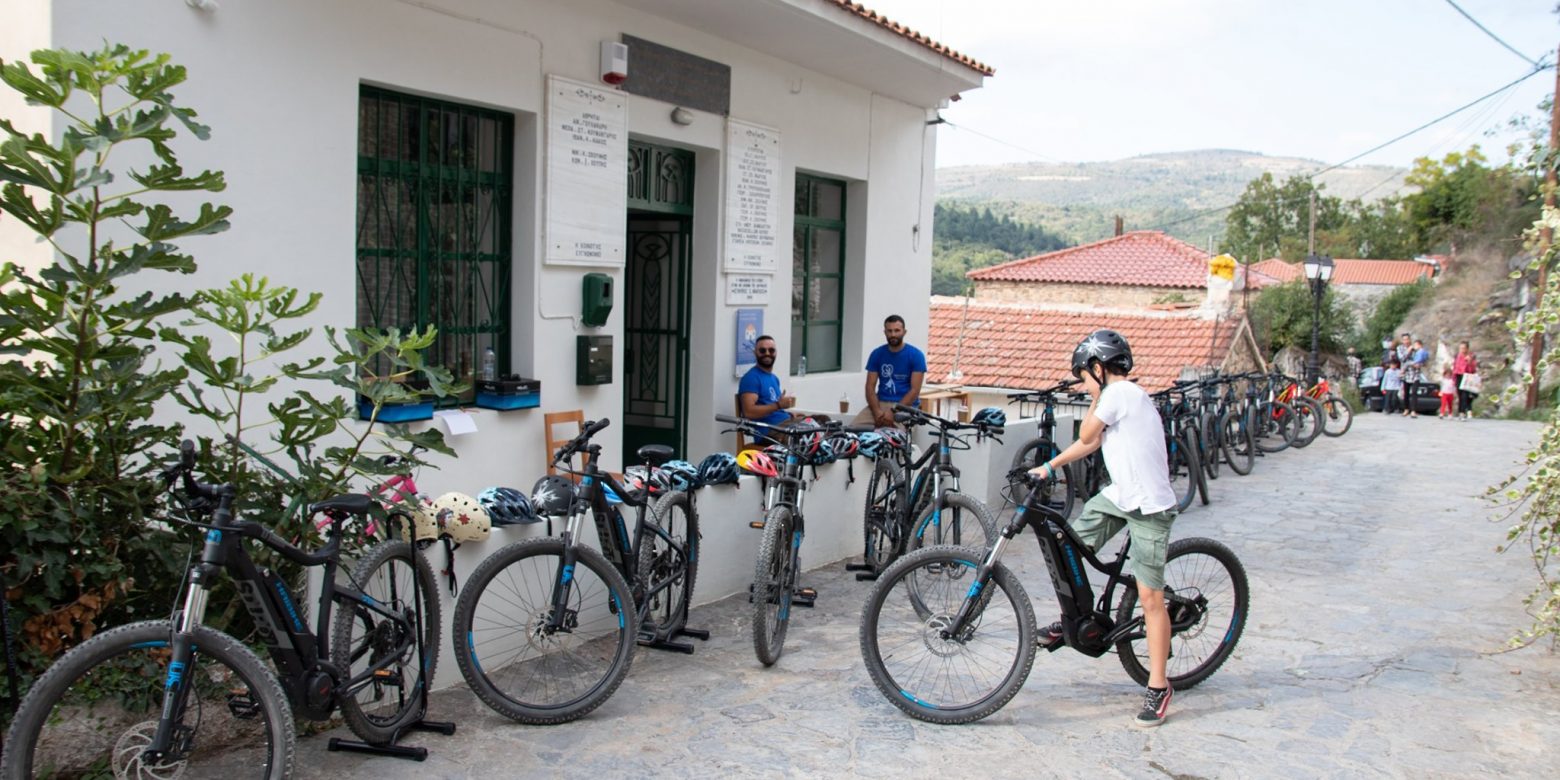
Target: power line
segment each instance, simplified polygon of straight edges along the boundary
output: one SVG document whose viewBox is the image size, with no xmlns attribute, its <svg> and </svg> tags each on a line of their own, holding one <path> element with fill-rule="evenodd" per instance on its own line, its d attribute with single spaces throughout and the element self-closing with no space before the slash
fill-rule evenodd
<svg viewBox="0 0 1560 780">
<path fill-rule="evenodd" d="M 1325 167 L 1307 175 L 1306 178 L 1311 180 L 1374 153 L 1450 118 L 1466 110 L 1513 88 L 1540 73 L 1554 68 L 1556 66 L 1540 64 L 1523 76 L 1489 93 L 1398 136 L 1338 163 Z M 1148 229 L 1160 230 L 1230 209 L 1238 205 L 1238 201 L 1219 207 L 1200 211 Z"/>
<path fill-rule="evenodd" d="M 987 134 L 969 127 L 955 124 L 944 119 L 942 123 L 956 130 L 970 133 L 1003 145 L 1052 162 L 1063 163 L 1064 161 L 1058 159 Z"/>
<path fill-rule="evenodd" d="M 1446 0 L 1456 11 L 1485 34 L 1505 48 L 1537 69 L 1541 67 L 1539 62 L 1532 59 L 1522 53 L 1492 32 L 1461 7 L 1453 0 Z"/>
</svg>

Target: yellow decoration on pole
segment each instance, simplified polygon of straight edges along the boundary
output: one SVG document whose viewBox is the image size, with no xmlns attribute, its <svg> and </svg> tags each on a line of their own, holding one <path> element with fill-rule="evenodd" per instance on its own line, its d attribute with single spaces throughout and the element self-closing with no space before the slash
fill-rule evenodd
<svg viewBox="0 0 1560 780">
<path fill-rule="evenodd" d="M 1230 281 L 1234 278 L 1237 262 L 1230 254 L 1221 254 L 1209 259 L 1208 264 L 1210 274 Z"/>
</svg>

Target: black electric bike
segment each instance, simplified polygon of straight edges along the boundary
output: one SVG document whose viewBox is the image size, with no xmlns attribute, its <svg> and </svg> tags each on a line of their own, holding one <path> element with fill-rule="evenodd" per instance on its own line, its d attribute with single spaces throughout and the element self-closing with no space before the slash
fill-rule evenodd
<svg viewBox="0 0 1560 780">
<path fill-rule="evenodd" d="M 452 734 L 449 724 L 423 724 L 425 686 L 434 674 L 439 620 L 436 584 L 429 564 L 407 541 L 382 541 L 364 551 L 344 586 L 335 581 L 344 521 L 380 511 L 369 495 L 342 495 L 307 506 L 308 514 L 330 517 L 325 548 L 312 552 L 297 548 L 266 527 L 234 516 L 235 486 L 197 483 L 193 443 L 185 441 L 179 461 L 163 472 L 164 485 L 182 484 L 185 519 L 170 519 L 207 529 L 199 562 L 189 567 L 182 608 L 171 619 L 133 623 L 98 634 L 65 654 L 36 681 L 18 711 L 6 740 L 0 776 L 8 780 L 46 776 L 285 778 L 292 772 L 295 745 L 294 714 L 324 722 L 338 709 L 354 733 L 386 753 L 402 731 L 424 725 Z M 209 596 L 223 570 L 229 574 L 275 666 L 275 673 L 238 639 L 205 625 Z M 314 631 L 310 630 L 289 587 L 279 576 L 251 561 L 243 541 L 256 540 L 295 564 L 324 568 Z M 412 757 L 422 749 L 398 748 Z"/>
<path fill-rule="evenodd" d="M 1095 658 L 1115 649 L 1127 674 L 1141 686 L 1149 680 L 1148 650 L 1135 579 L 1123 570 L 1131 540 L 1129 536 L 1112 562 L 1103 563 L 1049 504 L 1046 482 L 1016 470 L 1008 480 L 1025 480 L 1028 493 L 994 545 L 986 549 L 947 546 L 927 548 L 902 558 L 879 578 L 867 600 L 860 625 L 860 648 L 874 684 L 892 704 L 917 719 L 946 724 L 972 723 L 997 711 L 1016 695 L 1027 679 L 1040 643 L 1030 599 L 1015 575 L 1001 561 L 1006 546 L 1027 528 L 1033 530 L 1046 560 L 1062 614 L 1063 637 L 1043 646 L 1052 652 L 1066 645 Z M 1175 689 L 1191 688 L 1212 674 L 1232 655 L 1247 620 L 1249 592 L 1243 565 L 1225 545 L 1207 538 L 1185 538 L 1170 544 L 1165 569 L 1165 593 L 1172 631 L 1168 676 Z M 1085 563 L 1108 578 L 1098 601 L 1083 567 Z M 1124 588 L 1118 603 L 1111 606 L 1117 586 Z"/>
</svg>

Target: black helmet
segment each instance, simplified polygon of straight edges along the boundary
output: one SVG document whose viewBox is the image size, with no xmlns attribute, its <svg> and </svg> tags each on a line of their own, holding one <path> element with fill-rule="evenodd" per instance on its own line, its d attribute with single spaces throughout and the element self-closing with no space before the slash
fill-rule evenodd
<svg viewBox="0 0 1560 780">
<path fill-rule="evenodd" d="M 1132 370 L 1133 362 L 1131 350 L 1125 338 L 1113 330 L 1102 329 L 1094 332 L 1080 342 L 1073 351 L 1071 368 L 1075 377 L 1080 377 L 1092 361 L 1096 361 L 1119 373 L 1126 374 Z"/>
<path fill-rule="evenodd" d="M 532 489 L 531 502 L 535 514 L 540 516 L 555 517 L 564 517 L 570 514 L 575 493 L 575 485 L 568 479 L 558 475 L 551 475 L 540 478 Z"/>
</svg>

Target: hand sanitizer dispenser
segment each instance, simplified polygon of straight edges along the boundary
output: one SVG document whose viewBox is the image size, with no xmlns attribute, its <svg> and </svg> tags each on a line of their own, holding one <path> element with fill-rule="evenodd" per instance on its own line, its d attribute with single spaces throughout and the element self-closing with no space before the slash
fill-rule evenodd
<svg viewBox="0 0 1560 780">
<path fill-rule="evenodd" d="M 582 284 L 582 314 L 581 319 L 583 326 L 598 327 L 605 325 L 613 307 L 613 298 L 612 279 L 608 274 L 592 272 L 585 275 Z"/>
</svg>

